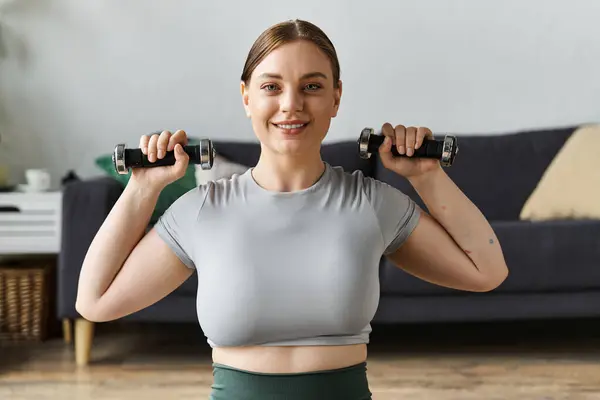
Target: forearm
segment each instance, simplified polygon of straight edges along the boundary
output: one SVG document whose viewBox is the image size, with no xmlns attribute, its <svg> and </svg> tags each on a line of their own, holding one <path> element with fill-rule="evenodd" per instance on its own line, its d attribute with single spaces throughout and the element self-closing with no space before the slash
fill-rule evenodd
<svg viewBox="0 0 600 400">
<path fill-rule="evenodd" d="M 409 180 L 427 207 L 430 213 L 452 238 L 456 244 L 472 260 L 474 267 L 487 277 L 503 279 L 507 273 L 506 265 L 500 244 L 491 226 L 483 214 L 466 196 L 448 176 L 444 170 L 440 168 L 420 177 L 410 178 Z"/>
<path fill-rule="evenodd" d="M 134 248 L 144 234 L 156 204 L 160 191 L 145 188 L 130 181 L 101 226 L 90 245 L 84 260 L 80 274 L 77 299 L 77 308 L 86 308 L 96 303 L 99 298 L 104 294 Z"/>
</svg>

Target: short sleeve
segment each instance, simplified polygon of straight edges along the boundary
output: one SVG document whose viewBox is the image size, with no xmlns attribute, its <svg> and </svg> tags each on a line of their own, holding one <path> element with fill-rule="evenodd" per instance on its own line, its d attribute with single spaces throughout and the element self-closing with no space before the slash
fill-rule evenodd
<svg viewBox="0 0 600 400">
<path fill-rule="evenodd" d="M 206 198 L 207 192 L 206 186 L 198 186 L 184 194 L 174 201 L 158 220 L 154 227 L 158 234 L 186 266 L 192 269 L 196 268 L 194 260 L 194 232 L 200 211 Z"/>
<path fill-rule="evenodd" d="M 375 179 L 371 177 L 363 176 L 363 183 L 365 192 L 373 209 L 379 223 L 385 246 L 384 255 L 389 255 L 398 249 L 406 240 L 417 225 L 420 217 L 420 211 L 415 202 L 407 195 L 398 189 L 384 182 Z"/>
</svg>

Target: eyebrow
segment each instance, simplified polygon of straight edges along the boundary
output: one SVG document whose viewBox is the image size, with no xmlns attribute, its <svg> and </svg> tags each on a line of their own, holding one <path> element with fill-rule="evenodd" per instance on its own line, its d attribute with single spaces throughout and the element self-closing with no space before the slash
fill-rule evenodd
<svg viewBox="0 0 600 400">
<path fill-rule="evenodd" d="M 326 75 L 320 72 L 312 72 L 310 73 L 305 74 L 300 78 L 302 79 L 306 79 L 310 78 L 319 77 L 326 79 L 328 79 Z M 258 78 L 282 79 L 282 76 L 278 74 L 268 73 L 264 73 L 258 76 Z"/>
</svg>

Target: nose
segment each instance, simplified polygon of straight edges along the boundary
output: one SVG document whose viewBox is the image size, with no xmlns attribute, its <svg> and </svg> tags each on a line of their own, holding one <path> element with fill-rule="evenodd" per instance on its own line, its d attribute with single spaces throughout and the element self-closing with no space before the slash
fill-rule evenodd
<svg viewBox="0 0 600 400">
<path fill-rule="evenodd" d="M 303 94 L 293 90 L 288 90 L 281 95 L 280 100 L 280 107 L 282 112 L 295 112 L 303 110 L 303 105 L 304 99 Z"/>
</svg>

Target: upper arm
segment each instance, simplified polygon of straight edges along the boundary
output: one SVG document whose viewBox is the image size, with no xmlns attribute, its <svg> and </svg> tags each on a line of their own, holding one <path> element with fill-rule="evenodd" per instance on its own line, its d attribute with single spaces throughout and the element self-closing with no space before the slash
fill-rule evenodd
<svg viewBox="0 0 600 400">
<path fill-rule="evenodd" d="M 198 217 L 207 195 L 206 187 L 202 186 L 192 190 L 180 197 L 167 209 L 153 228 L 143 236 L 127 258 L 107 290 L 97 302 L 91 316 L 96 320 L 114 320 L 138 311 L 157 302 L 175 290 L 189 278 L 196 267 L 195 256 L 198 252 L 194 234 L 198 221 Z"/>
<path fill-rule="evenodd" d="M 430 215 L 419 209 L 421 216 L 418 223 L 413 231 L 403 244 L 394 252 L 388 255 L 389 260 L 408 273 L 421 279 L 434 284 L 455 289 L 479 292 L 488 290 L 486 281 L 468 256 L 454 241 L 441 225 Z"/>
<path fill-rule="evenodd" d="M 391 185 L 368 177 L 363 177 L 363 186 L 378 220 L 384 245 L 383 255 L 387 257 L 393 264 L 414 276 L 431 283 L 455 289 L 471 291 L 483 291 L 488 290 L 489 285 L 468 256 L 457 244 L 441 225 L 431 216 L 420 208 L 410 197 Z"/>
<path fill-rule="evenodd" d="M 191 276 L 193 270 L 187 267 L 166 243 L 157 233 L 154 227 L 143 237 L 130 254 L 107 290 L 99 299 L 90 318 L 98 322 L 103 321 L 115 320 L 143 309 L 157 302 L 175 290 Z"/>
</svg>

